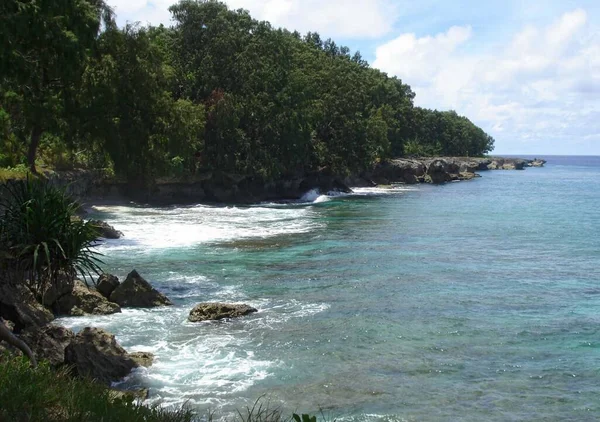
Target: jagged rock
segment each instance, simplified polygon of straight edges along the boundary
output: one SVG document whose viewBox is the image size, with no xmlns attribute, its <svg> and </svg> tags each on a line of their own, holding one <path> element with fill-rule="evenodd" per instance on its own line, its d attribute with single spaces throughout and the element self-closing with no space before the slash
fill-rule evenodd
<svg viewBox="0 0 600 422">
<path fill-rule="evenodd" d="M 428 163 L 425 179 L 426 183 L 439 184 L 444 183 L 452 180 L 449 173 L 449 166 L 447 161 L 443 159 L 435 159 Z"/>
<path fill-rule="evenodd" d="M 387 184 L 397 182 L 412 184 L 418 183 L 422 181 L 425 174 L 426 168 L 425 164 L 422 162 L 417 160 L 403 159 L 395 159 L 380 163 L 374 168 L 371 177 L 376 183 Z"/>
<path fill-rule="evenodd" d="M 546 160 L 535 158 L 537 159 L 530 160 L 529 159 L 526 165 L 526 166 L 531 167 L 542 167 L 546 164 Z"/>
<path fill-rule="evenodd" d="M 118 304 L 109 301 L 98 292 L 90 289 L 81 280 L 76 280 L 72 292 L 60 298 L 55 306 L 55 311 L 59 314 L 78 316 L 82 314 L 105 315 L 122 312 Z"/>
<path fill-rule="evenodd" d="M 102 329 L 86 327 L 74 337 L 70 344 L 65 348 L 65 363 L 73 366 L 73 371 L 77 375 L 91 378 L 108 385 L 125 377 L 138 365 L 129 355 L 117 342 L 114 335 Z"/>
<path fill-rule="evenodd" d="M 131 352 L 130 354 L 129 352 L 129 357 L 135 361 L 138 365 L 139 366 L 148 367 L 152 366 L 155 357 L 153 353 L 147 352 Z"/>
<path fill-rule="evenodd" d="M 112 293 L 120 284 L 119 280 L 116 276 L 109 274 L 101 274 L 97 281 L 96 288 L 99 293 L 108 299 Z"/>
<path fill-rule="evenodd" d="M 37 301 L 31 291 L 21 284 L 12 285 L 6 282 L 0 281 L 0 317 L 13 322 L 15 334 L 26 328 L 32 326 L 43 326 L 54 319 L 54 315 Z"/>
<path fill-rule="evenodd" d="M 29 345 L 38 361 L 44 360 L 48 361 L 51 366 L 57 367 L 63 365 L 65 361 L 65 350 L 75 336 L 72 330 L 52 324 L 49 324 L 43 327 L 32 327 L 28 328 L 21 333 L 21 338 Z"/>
<path fill-rule="evenodd" d="M 118 239 L 123 236 L 123 233 L 117 230 L 112 226 L 105 222 L 100 220 L 90 220 L 90 222 L 98 231 L 100 237 L 108 239 Z"/>
<path fill-rule="evenodd" d="M 164 295 L 155 289 L 134 269 L 127 277 L 126 280 L 115 289 L 110 296 L 110 300 L 118 304 L 123 307 L 132 307 L 145 308 L 172 305 L 171 301 Z"/>
<path fill-rule="evenodd" d="M 244 316 L 258 311 L 256 309 L 244 304 L 209 303 L 202 303 L 195 306 L 190 312 L 188 319 L 191 322 L 198 322 L 210 320 L 220 320 L 226 318 L 230 318 Z"/>
<path fill-rule="evenodd" d="M 42 305 L 50 309 L 51 309 L 59 299 L 61 297 L 68 294 L 72 291 L 75 284 L 75 279 L 71 276 L 65 274 L 61 274 L 57 279 L 44 293 L 41 300 Z"/>
</svg>

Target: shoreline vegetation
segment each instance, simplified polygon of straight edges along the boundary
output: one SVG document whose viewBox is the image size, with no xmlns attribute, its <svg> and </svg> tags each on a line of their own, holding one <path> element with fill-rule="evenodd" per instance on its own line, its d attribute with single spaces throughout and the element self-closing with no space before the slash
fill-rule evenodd
<svg viewBox="0 0 600 422">
<path fill-rule="evenodd" d="M 108 387 L 129 374 L 133 368 L 152 365 L 151 353 L 129 353 L 105 330 L 88 327 L 77 333 L 51 323 L 56 315 L 102 315 L 120 312 L 122 307 L 171 306 L 171 302 L 133 270 L 123 282 L 101 270 L 102 261 L 93 248 L 102 231 L 119 236 L 112 228 L 78 217 L 82 201 L 130 201 L 169 204 L 210 202 L 247 204 L 268 200 L 298 199 L 310 190 L 351 192 L 350 186 L 372 186 L 393 184 L 438 183 L 474 179 L 480 171 L 543 166 L 544 161 L 483 157 L 494 149 L 494 139 L 465 117 L 453 111 L 428 110 L 414 105 L 415 94 L 409 85 L 370 66 L 361 55 L 315 33 L 299 34 L 252 18 L 246 10 L 232 10 L 219 1 L 182 0 L 170 8 L 173 26 L 116 25 L 113 10 L 102 0 L 75 0 L 36 2 L 9 0 L 0 3 L 0 214 L 0 325 L 0 416 L 0 420 L 47 421 L 125 420 L 189 421 L 197 417 L 187 410 L 172 411 L 140 405 L 149 391 L 118 393 Z M 241 304 L 198 304 L 189 317 L 194 321 L 240 317 L 257 310 Z M 242 420 L 285 420 L 280 412 L 254 406 Z M 295 422 L 314 422 L 314 417 L 293 415 Z M 33 357 L 31 361 L 12 356 L 22 352 Z M 79 280 L 85 273 L 92 284 Z"/>
<path fill-rule="evenodd" d="M 183 0 L 170 7 L 173 26 L 143 26 L 136 23 L 117 28 L 113 11 L 104 1 L 68 0 L 62 6 L 53 2 L 38 5 L 20 0 L 6 0 L 0 7 L 0 114 L 0 167 L 36 173 L 46 168 L 58 170 L 99 169 L 123 182 L 132 190 L 149 193 L 160 179 L 198 179 L 211 172 L 264 184 L 322 173 L 344 178 L 361 173 L 390 158 L 417 156 L 482 156 L 493 150 L 494 139 L 465 117 L 453 111 L 428 110 L 414 105 L 415 94 L 407 83 L 369 66 L 360 54 L 312 32 L 303 35 L 252 18 L 246 10 L 232 10 L 218 1 Z M 36 31 L 22 31 L 32 26 Z"/>
</svg>

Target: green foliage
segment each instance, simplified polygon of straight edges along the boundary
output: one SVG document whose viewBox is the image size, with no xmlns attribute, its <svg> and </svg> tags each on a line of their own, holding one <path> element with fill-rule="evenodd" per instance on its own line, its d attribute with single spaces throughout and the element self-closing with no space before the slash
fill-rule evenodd
<svg viewBox="0 0 600 422">
<path fill-rule="evenodd" d="M 28 280 L 29 286 L 41 297 L 46 289 L 58 282 L 60 277 L 74 277 L 78 272 L 82 274 L 100 273 L 99 265 L 100 261 L 99 254 L 92 249 L 97 239 L 97 230 L 88 222 L 84 222 L 74 215 L 79 205 L 69 199 L 63 190 L 53 186 L 46 180 L 27 177 L 26 180 L 13 182 L 3 185 L 0 206 L 4 211 L 0 224 L 0 269 L 15 277 L 16 281 Z"/>
<path fill-rule="evenodd" d="M 190 422 L 198 420 L 192 412 L 184 408 L 177 410 L 145 406 L 135 400 L 117 398 L 112 391 L 102 385 L 86 379 L 77 379 L 70 376 L 68 369 L 54 371 L 44 362 L 35 369 L 31 369 L 28 361 L 23 358 L 14 358 L 0 354 L 0 420 L 5 421 L 87 422 L 99 421 L 110 422 Z"/>
<path fill-rule="evenodd" d="M 466 118 L 451 111 L 427 110 L 413 106 L 414 92 L 402 81 L 370 67 L 358 52 L 351 54 L 349 49 L 310 31 L 305 35 L 274 28 L 267 22 L 255 20 L 245 10 L 231 10 L 223 3 L 213 0 L 183 0 L 170 7 L 174 23 L 173 27 L 129 25 L 117 29 L 110 8 L 102 0 L 69 0 L 45 1 L 8 0 L 0 4 L 0 108 L 0 165 L 9 166 L 35 161 L 38 143 L 40 163 L 64 170 L 77 166 L 109 168 L 119 177 L 145 189 L 152 186 L 156 178 L 166 176 L 187 178 L 201 171 L 223 171 L 268 180 L 326 169 L 340 175 L 359 172 L 388 157 L 404 155 L 482 155 L 492 150 L 494 140 Z"/>
<path fill-rule="evenodd" d="M 297 414 L 294 413 L 293 416 L 294 421 L 297 422 L 317 422 L 317 420 L 316 416 L 311 416 L 307 414 L 302 414 L 301 416 Z"/>
<path fill-rule="evenodd" d="M 74 97 L 90 50 L 94 45 L 103 20 L 108 25 L 112 24 L 112 16 L 109 8 L 100 0 L 46 0 L 42 1 L 7 0 L 0 2 L 0 98 L 6 99 L 6 93 L 12 92 L 17 101 L 10 101 L 11 114 L 21 123 L 22 141 L 28 145 L 27 161 L 35 173 L 35 161 L 41 136 L 47 132 L 57 134 L 63 132 L 61 127 L 73 120 L 73 112 L 76 108 Z"/>
</svg>

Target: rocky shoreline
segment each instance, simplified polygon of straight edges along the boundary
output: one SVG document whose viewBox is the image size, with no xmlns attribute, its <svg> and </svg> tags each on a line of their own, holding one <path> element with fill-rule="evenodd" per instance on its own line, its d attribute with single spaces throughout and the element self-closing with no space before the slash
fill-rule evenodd
<svg viewBox="0 0 600 422">
<path fill-rule="evenodd" d="M 403 183 L 407 184 L 428 183 L 438 184 L 460 180 L 468 180 L 478 177 L 480 172 L 495 170 L 522 170 L 528 167 L 543 167 L 546 161 L 539 159 L 532 160 L 516 158 L 488 157 L 484 158 L 468 157 L 418 157 L 391 159 L 376 165 L 371 169 L 351 176 L 338 176 L 327 169 L 307 174 L 293 174 L 283 177 L 279 180 L 266 182 L 248 176 L 215 171 L 211 172 L 203 172 L 188 180 L 159 180 L 149 189 L 141 190 L 103 175 L 101 171 L 78 171 L 55 173 L 50 178 L 57 184 L 65 186 L 71 195 L 86 203 L 120 203 L 132 201 L 139 203 L 158 205 L 171 205 L 205 203 L 248 204 L 271 201 L 300 199 L 307 191 L 318 190 L 322 195 L 332 191 L 351 192 L 350 186 L 362 187 Z"/>
<path fill-rule="evenodd" d="M 78 333 L 52 322 L 58 316 L 108 315 L 121 312 L 121 308 L 149 308 L 173 305 L 170 300 L 151 286 L 137 271 L 133 269 L 122 283 L 111 274 L 102 274 L 92 287 L 82 281 L 65 278 L 51 288 L 41 297 L 36 297 L 24 284 L 13 284 L 0 278 L 0 358 L 3 352 L 27 355 L 35 367 L 39 361 L 44 361 L 54 368 L 69 366 L 72 376 L 89 378 L 109 387 L 130 374 L 135 368 L 152 366 L 155 356 L 149 352 L 127 352 L 117 341 L 114 335 L 100 328 L 86 327 Z M 200 303 L 191 310 L 187 319 L 191 322 L 215 321 L 245 316 L 258 310 L 244 304 Z M 149 393 L 147 389 L 114 393 L 128 394 L 137 399 L 147 399 Z"/>
</svg>

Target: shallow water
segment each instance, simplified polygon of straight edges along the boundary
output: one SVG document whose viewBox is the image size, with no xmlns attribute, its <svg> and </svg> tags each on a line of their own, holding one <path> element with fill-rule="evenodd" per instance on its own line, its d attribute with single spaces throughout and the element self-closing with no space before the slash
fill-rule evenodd
<svg viewBox="0 0 600 422">
<path fill-rule="evenodd" d="M 149 310 L 126 310 L 121 314 L 103 317 L 64 318 L 60 322 L 76 329 L 89 325 L 108 328 L 128 350 L 148 350 L 158 357 L 152 368 L 139 370 L 125 383 L 150 387 L 151 400 L 165 405 L 187 403 L 201 411 L 216 410 L 224 416 L 265 394 L 288 410 L 315 413 L 321 409 L 333 418 L 362 421 L 431 420 L 497 421 L 516 420 L 596 420 L 600 418 L 600 268 L 600 158 L 550 157 L 547 168 L 483 173 L 482 179 L 439 186 L 398 187 L 393 189 L 358 189 L 356 195 L 329 197 L 308 194 L 303 203 L 229 207 L 200 206 L 175 208 L 96 207 L 93 213 L 124 232 L 126 238 L 102 244 L 107 270 L 123 278 L 133 267 L 174 301 L 174 307 Z M 192 324 L 185 320 L 190 309 L 200 301 L 241 301 L 259 308 L 259 313 L 238 320 Z"/>
</svg>

